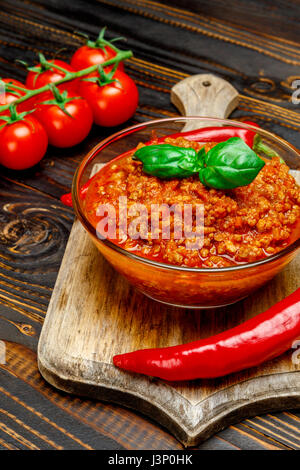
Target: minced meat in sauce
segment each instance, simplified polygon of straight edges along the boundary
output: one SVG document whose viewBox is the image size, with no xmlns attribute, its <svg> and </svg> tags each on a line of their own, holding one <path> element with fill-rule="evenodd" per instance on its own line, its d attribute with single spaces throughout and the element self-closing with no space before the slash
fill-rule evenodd
<svg viewBox="0 0 300 470">
<path fill-rule="evenodd" d="M 92 225 L 96 226 L 99 220 L 95 213 L 99 204 L 112 203 L 118 212 L 118 197 L 127 196 L 128 206 L 138 203 L 144 204 L 150 212 L 151 204 L 181 204 L 204 205 L 204 242 L 202 248 L 195 250 L 187 249 L 185 239 L 175 239 L 171 234 L 171 238 L 141 239 L 112 240 L 126 250 L 150 259 L 170 264 L 191 267 L 222 267 L 251 262 L 265 258 L 281 250 L 293 241 L 299 236 L 300 196 L 300 188 L 289 173 L 289 167 L 277 157 L 267 160 L 265 165 L 251 184 L 226 191 L 207 188 L 200 181 L 198 175 L 182 179 L 163 180 L 143 173 L 141 162 L 131 160 L 132 151 L 111 162 L 93 178 L 85 200 L 85 212 Z M 180 137 L 176 139 L 166 138 L 165 142 L 177 146 L 192 147 L 198 150 L 202 145 L 196 142 L 190 142 Z M 216 144 L 210 143 L 206 145 L 206 151 Z"/>
</svg>

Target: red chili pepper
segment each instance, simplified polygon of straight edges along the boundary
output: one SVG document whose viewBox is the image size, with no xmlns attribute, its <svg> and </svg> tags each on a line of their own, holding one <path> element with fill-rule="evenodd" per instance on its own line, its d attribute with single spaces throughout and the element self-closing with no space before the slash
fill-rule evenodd
<svg viewBox="0 0 300 470">
<path fill-rule="evenodd" d="M 234 328 L 209 338 L 178 346 L 163 348 L 139 350 L 134 352 L 114 356 L 113 361 L 115 366 L 129 371 L 157 377 L 170 381 L 190 380 L 200 378 L 215 378 L 255 366 L 274 358 L 291 348 L 292 342 L 300 336 L 300 287 L 292 294 L 259 315 Z"/>
<path fill-rule="evenodd" d="M 242 138 L 249 147 L 253 149 L 254 139 L 256 135 L 255 132 L 246 129 L 229 126 L 224 127 L 207 127 L 190 131 L 180 133 L 176 133 L 168 136 L 168 137 L 175 138 L 182 137 L 190 141 L 203 142 L 223 142 L 227 140 L 232 137 L 238 137 Z M 245 124 L 253 125 L 257 127 L 257 125 L 249 121 L 245 121 Z M 166 139 L 163 137 L 157 141 L 162 142 Z"/>
<path fill-rule="evenodd" d="M 242 128 L 230 126 L 226 126 L 224 127 L 207 127 L 185 132 L 180 132 L 161 137 L 156 140 L 154 136 L 155 142 L 162 143 L 165 141 L 166 137 L 171 138 L 175 138 L 182 137 L 190 141 L 203 142 L 217 142 L 217 143 L 225 141 L 232 137 L 238 137 L 242 138 L 249 147 L 253 148 L 254 142 L 257 135 L 254 131 Z M 257 124 L 251 121 L 245 121 L 242 123 L 249 125 L 259 128 Z"/>
<path fill-rule="evenodd" d="M 223 142 L 232 137 L 239 137 L 244 140 L 247 145 L 257 153 L 263 153 L 270 157 L 278 156 L 277 152 L 276 152 L 268 146 L 262 142 L 261 137 L 252 130 L 229 126 L 224 127 L 207 127 L 186 132 L 178 133 L 167 136 L 173 138 L 182 137 L 190 141 L 203 142 Z M 260 128 L 257 124 L 251 121 L 245 121 L 242 123 Z M 164 141 L 166 137 L 158 138 L 159 143 Z"/>
<path fill-rule="evenodd" d="M 70 193 L 66 193 L 61 196 L 60 199 L 63 204 L 70 207 L 73 207 L 72 196 L 72 194 Z M 92 178 L 89 180 L 81 187 L 80 192 L 80 196 L 83 200 L 85 198 L 87 191 L 91 182 Z"/>
<path fill-rule="evenodd" d="M 160 143 L 164 142 L 165 138 L 168 137 L 172 138 L 183 137 L 188 140 L 202 142 L 222 142 L 227 140 L 232 137 L 239 137 L 243 139 L 248 146 L 258 153 L 262 152 L 270 157 L 279 155 L 275 151 L 262 142 L 260 136 L 251 130 L 235 127 L 231 127 L 208 127 L 186 132 L 173 134 L 156 139 L 156 142 Z M 244 123 L 252 126 L 259 127 L 258 125 L 250 121 L 244 121 Z M 71 200 L 71 194 L 67 194 L 62 197 L 67 201 Z M 84 197 L 87 189 L 87 186 L 84 190 L 83 187 L 81 196 Z M 64 203 L 63 199 L 61 198 L 62 202 Z M 148 143 L 151 144 L 152 140 Z M 88 185 L 89 181 L 85 184 Z"/>
<path fill-rule="evenodd" d="M 67 194 L 63 194 L 60 198 L 61 202 L 65 205 L 71 207 L 73 207 L 72 198 L 72 197 L 71 193 L 65 193 Z"/>
</svg>

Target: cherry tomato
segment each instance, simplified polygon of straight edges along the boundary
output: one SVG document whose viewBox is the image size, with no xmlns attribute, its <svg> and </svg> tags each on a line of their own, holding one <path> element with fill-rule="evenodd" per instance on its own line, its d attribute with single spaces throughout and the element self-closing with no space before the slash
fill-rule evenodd
<svg viewBox="0 0 300 470">
<path fill-rule="evenodd" d="M 9 91 L 5 90 L 5 92 L 1 94 L 1 103 L 0 101 L 1 106 L 3 105 L 10 104 L 22 96 L 24 96 L 26 92 L 21 91 L 19 90 L 15 90 Z M 8 85 L 10 84 L 15 85 L 19 87 L 26 88 L 26 86 L 20 82 L 14 79 L 9 78 L 5 78 L 1 81 Z"/>
<path fill-rule="evenodd" d="M 4 126 L 0 131 L 0 163 L 8 168 L 16 170 L 21 170 L 29 168 L 36 164 L 42 159 L 46 152 L 48 143 L 47 133 L 41 123 L 32 115 L 26 115 L 23 119 Z M 0 127 L 5 123 L 2 119 L 0 122 Z"/>
<path fill-rule="evenodd" d="M 10 104 L 13 102 L 26 94 L 27 93 L 19 90 L 13 90 L 11 91 L 6 91 L 2 94 L 0 96 L 0 106 Z M 29 99 L 18 105 L 17 106 L 17 111 L 20 112 L 27 111 L 31 109 L 32 109 L 33 105 L 34 104 L 32 99 Z M 8 85 L 11 84 L 26 89 L 26 85 L 22 83 L 17 80 L 9 78 L 5 78 L 1 80 Z M 4 111 L 3 114 L 8 114 L 8 111 Z"/>
<path fill-rule="evenodd" d="M 26 86 L 30 89 L 36 89 L 44 86 L 50 83 L 54 83 L 60 80 L 65 77 L 65 73 L 61 71 L 54 68 L 51 68 L 40 73 L 31 71 L 28 74 L 26 80 Z M 77 79 L 58 85 L 59 91 L 66 90 L 75 93 L 79 90 L 78 89 L 79 83 Z M 62 67 L 69 72 L 74 72 L 75 70 L 67 63 L 63 61 L 55 59 L 48 61 L 56 65 Z M 45 92 L 35 97 L 36 102 L 44 101 L 50 97 L 48 96 L 52 96 L 51 92 Z M 41 65 L 39 63 L 38 67 Z"/>
<path fill-rule="evenodd" d="M 92 109 L 95 123 L 99 125 L 107 127 L 116 126 L 128 120 L 133 115 L 136 110 L 138 102 L 138 90 L 133 80 L 124 72 L 116 70 L 114 77 L 115 81 L 109 84 L 102 86 L 96 83 L 85 81 L 80 81 L 80 95 L 86 99 L 90 105 Z M 94 73 L 89 76 L 96 76 L 98 73 Z"/>
<path fill-rule="evenodd" d="M 89 45 L 85 45 L 76 50 L 71 60 L 71 65 L 76 71 L 87 68 L 94 65 L 101 64 L 106 61 L 116 56 L 116 52 L 112 48 L 108 46 L 102 48 L 92 47 L 87 46 Z M 123 62 L 120 62 L 118 66 L 118 70 L 124 71 L 124 67 Z M 104 69 L 109 71 L 113 66 L 113 65 Z"/>
<path fill-rule="evenodd" d="M 57 147 L 71 147 L 81 142 L 87 136 L 91 129 L 93 122 L 93 116 L 91 108 L 85 99 L 80 98 L 69 101 L 67 101 L 64 105 L 67 114 L 56 104 L 43 105 L 43 104 L 38 105 L 34 115 L 43 125 L 48 135 L 49 143 Z M 71 98 L 75 96 L 68 93 L 68 98 Z"/>
</svg>

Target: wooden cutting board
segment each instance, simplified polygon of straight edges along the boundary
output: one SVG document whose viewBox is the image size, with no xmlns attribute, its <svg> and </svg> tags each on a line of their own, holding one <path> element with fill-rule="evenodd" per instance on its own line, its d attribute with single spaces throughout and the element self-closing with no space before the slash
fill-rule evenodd
<svg viewBox="0 0 300 470">
<path fill-rule="evenodd" d="M 186 446 L 196 445 L 230 424 L 259 413 L 291 408 L 300 407 L 300 365 L 296 363 L 296 352 L 291 350 L 281 357 L 258 367 L 215 380 L 201 380 L 179 383 L 168 383 L 161 380 L 124 372 L 114 367 L 112 363 L 113 355 L 141 348 L 170 346 L 206 337 L 232 327 L 263 311 L 299 287 L 300 260 L 299 256 L 281 273 L 265 286 L 246 299 L 234 305 L 214 310 L 192 310 L 169 307 L 149 299 L 129 285 L 105 260 L 95 247 L 77 219 L 73 226 L 49 306 L 38 347 L 38 359 L 40 372 L 47 381 L 56 387 L 67 392 L 116 403 L 138 410 L 167 428 Z M 189 84 L 200 99 L 197 107 L 192 99 L 192 114 L 210 115 L 206 100 L 215 97 L 220 101 L 213 114 L 226 117 L 237 103 L 237 92 L 229 84 L 212 76 L 198 76 L 197 81 L 193 76 Z M 176 85 L 172 92 L 172 101 L 189 115 L 190 93 L 182 83 Z"/>
</svg>

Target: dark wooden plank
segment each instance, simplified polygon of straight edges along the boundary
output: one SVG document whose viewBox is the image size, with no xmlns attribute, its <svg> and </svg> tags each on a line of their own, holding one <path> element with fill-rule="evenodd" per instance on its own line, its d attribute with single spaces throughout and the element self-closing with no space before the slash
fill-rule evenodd
<svg viewBox="0 0 300 470">
<path fill-rule="evenodd" d="M 6 364 L 0 366 L 0 389 L 1 401 L 5 399 L 12 403 L 12 410 L 20 409 L 18 415 L 24 417 L 24 413 L 31 412 L 32 419 L 36 417 L 40 418 L 38 429 L 44 425 L 46 435 L 54 441 L 68 447 L 73 442 L 72 446 L 91 447 L 98 449 L 108 448 L 147 449 L 181 449 L 181 445 L 169 434 L 150 421 L 146 421 L 143 417 L 120 407 L 87 399 L 81 399 L 58 391 L 46 383 L 41 377 L 38 371 L 35 353 L 19 345 L 6 342 Z"/>
<path fill-rule="evenodd" d="M 0 316 L 0 332 L 6 330 L 5 339 L 17 341 L 32 348 L 36 348 L 38 337 L 50 298 L 62 254 L 69 235 L 69 231 L 73 220 L 73 212 L 51 197 L 39 191 L 34 191 L 29 187 L 3 177 L 0 189 L 0 199 L 5 202 L 0 207 L 0 234 L 1 241 L 0 264 L 0 303 L 1 307 Z"/>
<path fill-rule="evenodd" d="M 252 430 L 248 428 L 242 423 L 230 427 L 219 434 L 220 436 L 225 438 L 233 444 L 238 445 L 244 450 L 289 450 L 290 448 L 279 443 L 262 434 L 253 432 Z"/>
<path fill-rule="evenodd" d="M 238 447 L 219 435 L 215 436 L 214 436 L 206 441 L 200 445 L 199 449 L 202 450 L 236 450 L 240 450 L 240 447 Z"/>
<path fill-rule="evenodd" d="M 287 3 L 281 0 L 277 0 L 270 2 L 241 0 L 229 3 L 224 0 L 217 0 L 213 1 L 207 0 L 201 0 L 201 2 L 194 0 L 165 0 L 163 1 L 171 7 L 175 7 L 197 13 L 207 17 L 213 17 L 219 21 L 228 23 L 230 25 L 234 25 L 239 29 L 243 27 L 255 32 L 260 35 L 272 35 L 273 37 L 277 35 L 288 40 L 295 42 L 298 32 L 298 16 L 299 2 L 296 0 L 289 1 L 288 11 L 285 11 Z M 260 26 L 263 25 L 263 30 Z"/>
<path fill-rule="evenodd" d="M 282 413 L 274 415 L 266 415 L 246 420 L 245 424 L 259 432 L 266 434 L 270 436 L 280 442 L 284 445 L 288 446 L 296 450 L 300 448 L 300 427 L 296 423 L 292 424 Z"/>
</svg>

